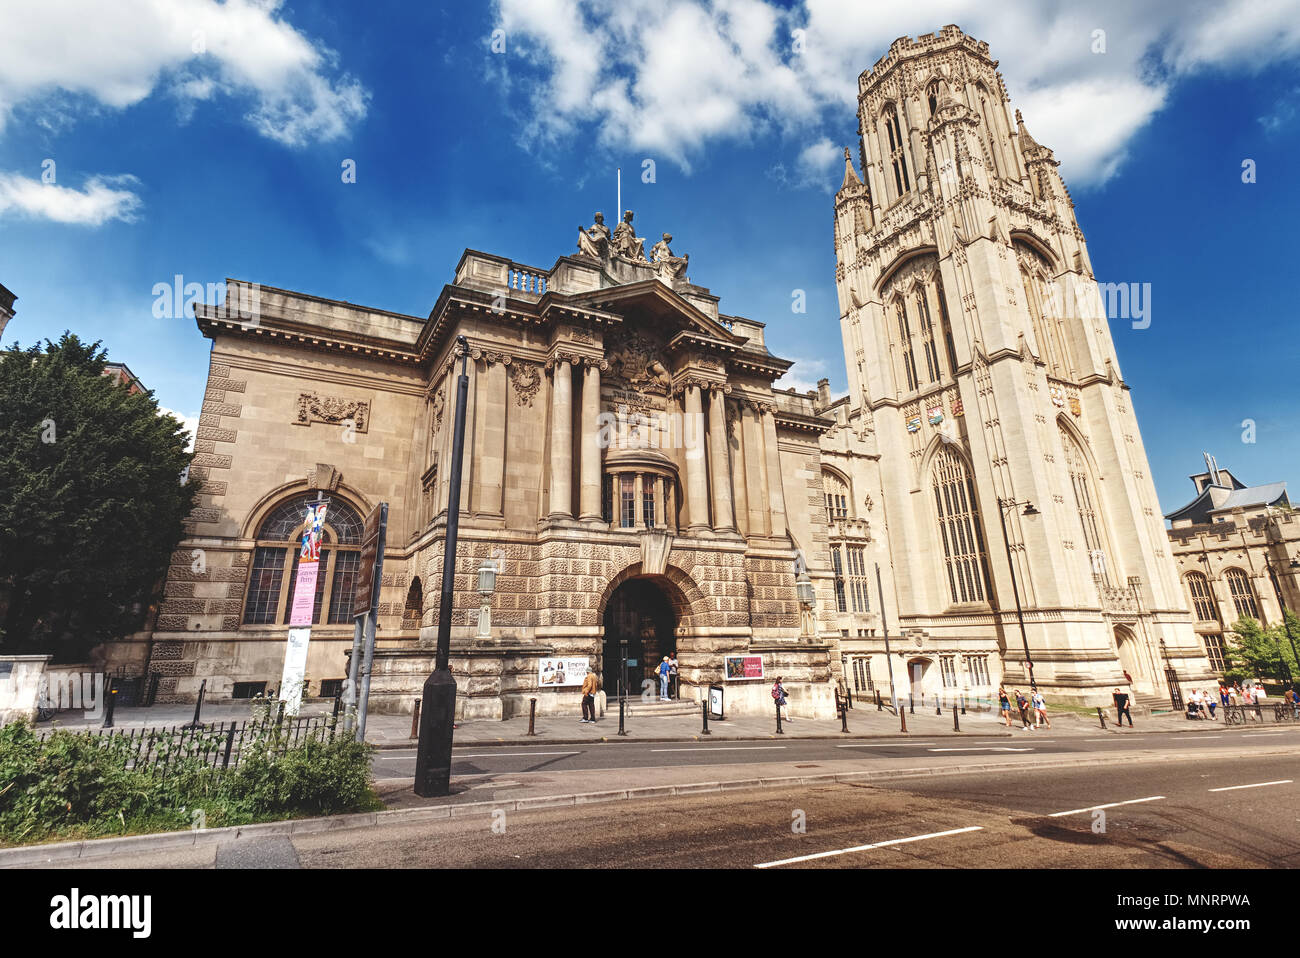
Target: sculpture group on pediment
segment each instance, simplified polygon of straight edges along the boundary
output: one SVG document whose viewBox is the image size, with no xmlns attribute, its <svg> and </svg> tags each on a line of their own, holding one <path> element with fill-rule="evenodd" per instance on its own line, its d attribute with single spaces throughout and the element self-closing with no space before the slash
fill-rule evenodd
<svg viewBox="0 0 1300 958">
<path fill-rule="evenodd" d="M 621 222 L 611 231 L 605 223 L 603 213 L 595 212 L 593 225 L 586 227 L 580 226 L 577 245 L 580 254 L 610 266 L 615 262 L 651 267 L 657 277 L 670 285 L 683 278 L 689 261 L 689 255 L 675 255 L 670 246 L 672 234 L 664 232 L 660 241 L 653 245 L 648 260 L 644 247 L 645 239 L 636 235 L 633 223 L 634 211 L 626 210 Z"/>
<path fill-rule="evenodd" d="M 608 357 L 611 378 L 624 381 L 633 391 L 667 396 L 673 379 L 662 358 L 662 343 L 642 332 L 631 332 L 612 344 Z"/>
</svg>

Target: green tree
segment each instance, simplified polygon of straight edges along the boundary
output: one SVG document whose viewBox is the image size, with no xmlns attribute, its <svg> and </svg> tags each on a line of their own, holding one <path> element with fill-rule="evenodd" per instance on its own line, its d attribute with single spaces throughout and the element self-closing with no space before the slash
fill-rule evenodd
<svg viewBox="0 0 1300 958">
<path fill-rule="evenodd" d="M 1242 616 L 1231 627 L 1232 632 L 1225 649 L 1228 660 L 1227 677 L 1233 680 L 1260 677 L 1283 678 L 1289 669 L 1291 676 L 1300 678 L 1300 673 L 1283 625 L 1277 624 L 1264 629 L 1255 618 Z M 1300 620 L 1288 612 L 1287 616 L 1294 636 L 1300 637 Z"/>
<path fill-rule="evenodd" d="M 184 534 L 183 521 L 193 507 L 198 483 L 179 481 L 192 460 L 184 430 L 174 417 L 160 415 L 152 392 L 131 392 L 102 375 L 107 357 L 99 342 L 88 344 L 66 331 L 59 341 L 0 354 L 0 650 L 9 653 L 53 653 L 58 661 L 76 661 L 96 644 L 139 629 L 152 594 L 164 575 L 170 555 Z"/>
</svg>

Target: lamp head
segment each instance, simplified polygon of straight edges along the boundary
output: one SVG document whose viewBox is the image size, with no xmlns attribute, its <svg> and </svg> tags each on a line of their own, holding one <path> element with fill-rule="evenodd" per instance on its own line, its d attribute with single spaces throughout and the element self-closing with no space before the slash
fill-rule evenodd
<svg viewBox="0 0 1300 958">
<path fill-rule="evenodd" d="M 1039 515 L 1040 513 L 1032 503 L 1026 503 L 1022 515 L 1027 517 Z"/>
</svg>

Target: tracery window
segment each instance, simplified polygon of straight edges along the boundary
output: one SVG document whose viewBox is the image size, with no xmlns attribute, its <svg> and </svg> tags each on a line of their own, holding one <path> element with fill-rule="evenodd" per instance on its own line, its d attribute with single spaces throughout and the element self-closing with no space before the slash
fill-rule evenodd
<svg viewBox="0 0 1300 958">
<path fill-rule="evenodd" d="M 940 375 L 939 357 L 934 339 L 934 328 L 925 288 L 919 286 L 915 293 L 915 299 L 916 311 L 920 320 L 923 347 L 930 384 L 938 382 Z"/>
<path fill-rule="evenodd" d="M 823 486 L 828 523 L 846 521 L 849 517 L 849 492 L 847 484 L 837 475 L 828 471 L 823 471 Z"/>
<path fill-rule="evenodd" d="M 291 609 L 307 506 L 316 503 L 316 492 L 309 492 L 285 501 L 273 509 L 260 524 L 246 593 L 243 621 L 246 625 L 288 623 Z M 328 501 L 323 541 L 320 558 L 321 572 L 317 579 L 313 618 L 313 624 L 344 624 L 350 621 L 359 556 L 363 521 L 354 509 L 336 496 Z"/>
<path fill-rule="evenodd" d="M 1110 573 L 1103 532 L 1102 520 L 1098 513 L 1093 490 L 1093 485 L 1084 453 L 1071 433 L 1057 422 L 1077 511 L 1082 527 L 1093 574 L 1101 576 L 1105 582 L 1110 583 Z"/>
<path fill-rule="evenodd" d="M 984 602 L 986 595 L 985 564 L 986 556 L 971 476 L 963 458 L 950 447 L 944 447 L 937 453 L 931 472 L 932 488 L 952 603 Z"/>
<path fill-rule="evenodd" d="M 895 300 L 895 310 L 898 322 L 900 345 L 905 379 L 908 392 L 916 391 L 919 383 L 913 351 L 912 334 L 904 302 L 901 296 Z"/>
<path fill-rule="evenodd" d="M 1201 572 L 1189 572 L 1185 577 L 1185 581 L 1192 600 L 1197 621 L 1218 621 L 1218 615 L 1216 605 L 1212 595 L 1207 577 Z"/>
<path fill-rule="evenodd" d="M 1259 619 L 1259 614 L 1255 596 L 1248 577 L 1244 571 L 1238 568 L 1232 568 L 1225 571 L 1225 577 L 1228 583 L 1230 594 L 1238 616 Z"/>
<path fill-rule="evenodd" d="M 886 130 L 890 158 L 896 189 L 896 198 L 902 196 L 911 190 L 903 138 L 896 107 L 891 104 L 885 108 L 882 117 Z"/>
</svg>

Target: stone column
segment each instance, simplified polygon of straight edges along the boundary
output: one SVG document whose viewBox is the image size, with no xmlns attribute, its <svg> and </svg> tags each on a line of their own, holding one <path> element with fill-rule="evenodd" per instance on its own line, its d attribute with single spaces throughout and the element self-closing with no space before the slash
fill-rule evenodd
<svg viewBox="0 0 1300 958">
<path fill-rule="evenodd" d="M 634 498 L 634 513 L 633 528 L 640 529 L 644 527 L 644 515 L 643 474 L 638 472 L 634 476 L 633 494 Z"/>
<path fill-rule="evenodd" d="M 771 535 L 783 537 L 786 533 L 786 519 L 778 442 L 772 406 L 765 406 L 761 414 L 763 431 L 765 456 L 767 464 L 767 487 L 771 525 Z"/>
<path fill-rule="evenodd" d="M 478 466 L 474 481 L 473 513 L 500 516 L 503 512 L 503 492 L 506 452 L 507 378 L 505 365 L 497 358 L 486 361 L 476 394 L 478 408 L 474 441 L 474 453 Z"/>
<path fill-rule="evenodd" d="M 714 528 L 719 531 L 735 531 L 735 526 L 732 508 L 731 479 L 726 433 L 725 406 L 722 388 L 713 388 L 711 392 L 709 423 L 710 454 L 713 492 Z"/>
<path fill-rule="evenodd" d="M 600 447 L 598 421 L 600 409 L 600 369 L 596 363 L 589 361 L 584 370 L 582 392 L 580 449 L 580 519 L 586 521 L 601 521 L 601 487 L 602 451 Z"/>
<path fill-rule="evenodd" d="M 746 475 L 747 471 L 745 459 L 746 454 L 743 445 L 742 424 L 738 416 L 734 426 L 735 436 L 735 444 L 733 448 L 731 438 L 727 438 L 727 444 L 732 453 L 733 483 L 735 515 L 737 528 L 742 534 L 749 535 L 750 523 Z"/>
<path fill-rule="evenodd" d="M 553 368 L 551 425 L 550 488 L 548 519 L 572 519 L 572 409 L 571 365 L 567 360 L 556 357 Z"/>
<path fill-rule="evenodd" d="M 746 461 L 745 468 L 746 496 L 749 512 L 749 535 L 766 535 L 771 534 L 767 508 L 767 493 L 766 460 L 763 454 L 763 439 L 761 425 L 757 411 L 748 401 L 741 408 L 742 421 L 743 449 Z"/>
<path fill-rule="evenodd" d="M 707 492 L 707 480 L 705 472 L 703 413 L 700 386 L 688 385 L 685 390 L 683 435 L 697 438 L 698 448 L 685 450 L 687 478 L 687 504 L 690 515 L 688 531 L 695 532 L 709 528 Z"/>
<path fill-rule="evenodd" d="M 665 514 L 664 519 L 666 527 L 671 531 L 676 532 L 676 506 L 675 485 L 672 479 L 670 478 L 664 481 L 664 488 Z"/>
</svg>

